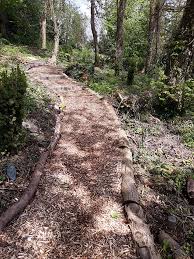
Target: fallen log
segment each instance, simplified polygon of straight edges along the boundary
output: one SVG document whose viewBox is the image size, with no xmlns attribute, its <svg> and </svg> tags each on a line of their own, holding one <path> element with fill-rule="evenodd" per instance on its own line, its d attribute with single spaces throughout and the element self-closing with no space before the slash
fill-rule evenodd
<svg viewBox="0 0 194 259">
<path fill-rule="evenodd" d="M 150 231 L 149 227 L 145 222 L 145 218 L 142 206 L 140 205 L 140 201 L 138 191 L 135 182 L 132 162 L 132 158 L 131 153 L 127 146 L 122 148 L 124 155 L 124 159 L 122 165 L 121 171 L 122 179 L 122 184 L 121 186 L 122 190 L 122 194 L 124 202 L 124 206 L 128 221 L 132 234 L 134 240 L 137 246 L 137 253 L 141 259 L 159 259 L 160 257 L 157 251 L 155 246 L 153 237 Z"/>
<path fill-rule="evenodd" d="M 61 121 L 63 114 L 64 113 L 61 113 L 57 115 L 55 130 L 52 141 L 51 142 L 47 149 L 41 156 L 38 162 L 32 175 L 31 180 L 28 187 L 21 197 L 19 201 L 10 206 L 0 217 L 0 231 L 1 231 L 17 216 L 24 211 L 24 210 L 31 201 L 33 198 L 37 190 L 41 177 L 43 174 L 44 167 L 48 158 L 54 150 L 60 137 L 61 129 Z"/>
<path fill-rule="evenodd" d="M 194 198 L 194 179 L 191 177 L 189 177 L 187 181 L 187 191 L 189 199 L 193 200 Z"/>
<path fill-rule="evenodd" d="M 118 168 L 121 174 L 121 189 L 122 193 L 125 212 L 128 220 L 128 224 L 131 230 L 133 239 L 136 242 L 137 248 L 136 248 L 139 258 L 144 259 L 161 259 L 160 255 L 159 255 L 155 246 L 153 237 L 150 231 L 149 227 L 145 222 L 145 218 L 142 206 L 140 205 L 140 201 L 138 191 L 135 183 L 134 176 L 134 172 L 133 159 L 132 154 L 129 148 L 129 142 L 126 135 L 125 131 L 121 129 L 120 134 L 120 138 L 114 141 L 114 145 L 121 150 L 123 159 Z M 121 125 L 112 106 L 108 104 L 108 102 L 104 99 L 104 103 L 109 110 L 110 113 L 118 126 L 121 127 Z"/>
<path fill-rule="evenodd" d="M 163 244 L 164 241 L 167 241 L 169 246 L 173 253 L 175 259 L 192 259 L 188 256 L 187 256 L 181 248 L 181 246 L 169 235 L 163 231 L 160 231 L 159 236 L 159 241 Z"/>
</svg>

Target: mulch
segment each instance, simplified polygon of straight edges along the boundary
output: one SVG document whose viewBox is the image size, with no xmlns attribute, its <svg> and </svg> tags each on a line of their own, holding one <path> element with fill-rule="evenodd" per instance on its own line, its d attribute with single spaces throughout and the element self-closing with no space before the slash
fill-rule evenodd
<svg viewBox="0 0 194 259">
<path fill-rule="evenodd" d="M 114 113 L 111 106 L 78 84 L 61 75 L 61 71 L 53 67 L 45 65 L 29 69 L 28 73 L 31 79 L 44 85 L 50 91 L 63 96 L 65 107 L 61 138 L 51 158 L 45 167 L 44 175 L 42 179 L 35 199 L 22 215 L 11 224 L 1 236 L 0 251 L 0 257 L 5 259 L 12 258 L 39 258 L 43 259 L 68 258 L 136 258 L 135 246 L 123 212 L 121 192 L 121 178 L 119 166 L 123 156 L 116 143 L 122 136 L 119 122 Z"/>
</svg>

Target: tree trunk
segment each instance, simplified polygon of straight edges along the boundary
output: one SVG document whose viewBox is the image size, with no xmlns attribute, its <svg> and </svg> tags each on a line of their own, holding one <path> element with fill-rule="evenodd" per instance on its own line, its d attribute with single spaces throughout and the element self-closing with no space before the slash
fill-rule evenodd
<svg viewBox="0 0 194 259">
<path fill-rule="evenodd" d="M 60 36 L 60 32 L 59 28 L 56 28 L 54 38 L 54 45 L 51 60 L 50 58 L 50 63 L 55 64 L 56 64 L 59 50 Z"/>
<path fill-rule="evenodd" d="M 98 41 L 98 37 L 96 28 L 95 19 L 95 10 L 96 6 L 95 4 L 95 0 L 91 0 L 91 28 L 93 36 L 93 40 L 95 55 L 95 64 L 93 65 L 98 66 L 99 66 L 99 54 Z"/>
<path fill-rule="evenodd" d="M 167 80 L 171 85 L 175 85 L 179 83 L 182 83 L 188 79 L 193 78 L 194 68 L 194 0 L 187 0 L 186 4 L 181 21 L 177 30 L 169 45 L 167 46 L 166 65 L 165 73 L 168 79 Z"/>
<path fill-rule="evenodd" d="M 7 32 L 6 27 L 7 19 L 6 15 L 2 12 L 0 12 L 0 32 L 4 38 L 5 37 L 7 36 Z"/>
<path fill-rule="evenodd" d="M 54 64 L 56 64 L 59 50 L 60 38 L 61 33 L 62 17 L 61 18 L 63 9 L 64 4 L 63 0 L 58 0 L 57 5 L 57 14 L 56 14 L 54 5 L 53 0 L 49 0 L 49 5 L 51 13 L 52 19 L 54 26 L 54 45 L 52 53 L 52 57 L 49 59 L 49 63 Z"/>
<path fill-rule="evenodd" d="M 145 72 L 148 73 L 152 70 L 153 66 L 155 65 L 157 61 L 160 48 L 160 44 L 161 22 L 163 8 L 162 7 L 164 6 L 165 0 L 150 0 L 150 10 L 149 21 L 148 40 L 148 49 L 146 61 L 145 66 Z"/>
<path fill-rule="evenodd" d="M 45 0 L 44 4 L 43 13 L 41 19 L 41 49 L 45 50 L 47 47 L 47 37 L 46 33 L 47 21 L 46 19 L 47 15 L 47 1 Z"/>
<path fill-rule="evenodd" d="M 117 75 L 118 76 L 120 72 L 122 64 L 123 44 L 123 27 L 124 17 L 126 6 L 127 1 L 125 0 L 121 0 L 119 1 L 117 0 L 117 24 L 116 41 L 116 45 L 115 62 L 115 75 Z"/>
</svg>

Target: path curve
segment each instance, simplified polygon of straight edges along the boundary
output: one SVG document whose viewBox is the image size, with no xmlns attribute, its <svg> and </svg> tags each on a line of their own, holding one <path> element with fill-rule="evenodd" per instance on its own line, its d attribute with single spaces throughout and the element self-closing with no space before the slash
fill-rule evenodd
<svg viewBox="0 0 194 259">
<path fill-rule="evenodd" d="M 45 173 L 35 198 L 25 211 L 6 231 L 3 238 L 9 241 L 6 246 L 0 248 L 0 258 L 35 259 L 51 259 L 82 258 L 86 259 L 99 258 L 136 258 L 132 237 L 124 216 L 122 204 L 120 166 L 123 156 L 118 144 L 124 136 L 118 119 L 111 105 L 91 91 L 70 79 L 63 74 L 61 69 L 48 65 L 29 68 L 29 75 L 32 80 L 41 83 L 51 91 L 63 96 L 65 105 L 65 114 L 63 120 L 62 133 L 61 138 L 51 158 L 46 165 Z"/>
</svg>

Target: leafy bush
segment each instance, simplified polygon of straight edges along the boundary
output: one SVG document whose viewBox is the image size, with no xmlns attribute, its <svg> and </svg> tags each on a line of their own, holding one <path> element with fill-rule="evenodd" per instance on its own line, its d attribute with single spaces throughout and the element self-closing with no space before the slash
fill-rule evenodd
<svg viewBox="0 0 194 259">
<path fill-rule="evenodd" d="M 156 93 L 155 98 L 155 102 L 154 106 L 157 113 L 167 118 L 176 116 L 177 115 L 182 115 L 188 112 L 193 112 L 194 110 L 194 81 L 189 80 L 182 84 L 174 85 L 176 86 L 167 85 L 161 81 L 155 82 L 155 91 Z"/>
<path fill-rule="evenodd" d="M 52 104 L 53 102 L 52 98 L 50 98 L 45 90 L 42 86 L 35 84 L 29 84 L 26 90 L 25 98 L 24 102 L 25 112 L 25 117 L 29 116 L 27 115 L 34 112 L 35 112 L 39 109 L 43 110 L 49 109 L 49 104 Z"/>
<path fill-rule="evenodd" d="M 92 50 L 89 48 L 84 47 L 80 49 L 73 49 L 71 55 L 71 62 L 75 62 L 81 64 L 79 63 L 84 64 L 92 64 L 94 59 L 94 55 Z"/>
<path fill-rule="evenodd" d="M 114 90 L 118 89 L 119 85 L 121 82 L 114 74 L 114 70 L 106 68 L 103 69 L 97 68 L 94 69 L 94 74 L 92 79 L 90 82 L 89 87 L 95 91 L 102 94 L 111 94 Z"/>
<path fill-rule="evenodd" d="M 15 67 L 17 68 L 12 68 L 11 72 L 3 71 L 0 75 L 0 133 L 1 131 L 0 140 L 0 151 L 2 152 L 6 151 L 10 151 L 17 147 L 21 134 L 23 115 L 24 117 L 24 98 L 27 86 L 26 75 L 20 70 L 19 66 Z"/>
<path fill-rule="evenodd" d="M 133 85 L 129 89 L 129 93 L 135 94 L 140 96 L 144 96 L 146 92 L 150 92 L 150 96 L 151 100 L 148 98 L 149 103 L 152 103 L 152 107 L 156 114 L 162 117 L 167 118 L 171 118 L 177 115 L 182 115 L 186 113 L 194 113 L 194 80 L 189 80 L 184 83 L 176 85 L 166 85 L 166 76 L 164 75 L 164 71 L 160 69 L 156 69 L 153 74 L 151 80 L 150 76 L 144 75 L 136 75 L 134 79 Z"/>
<path fill-rule="evenodd" d="M 65 69 L 65 73 L 69 76 L 77 80 L 82 81 L 88 81 L 93 73 L 93 66 L 91 65 L 84 65 L 76 63 L 77 64 L 73 64 L 69 66 Z"/>
<path fill-rule="evenodd" d="M 150 170 L 153 175 L 158 175 L 162 176 L 164 180 L 168 183 L 169 187 L 170 187 L 171 184 L 173 188 L 179 195 L 182 192 L 186 185 L 186 181 L 188 177 L 194 177 L 193 171 L 188 169 L 189 168 L 180 167 L 178 168 L 171 164 L 162 163 L 158 163 L 157 165 Z"/>
<path fill-rule="evenodd" d="M 108 94 L 112 93 L 113 89 L 113 86 L 108 83 L 104 82 L 97 83 L 97 81 L 95 84 L 95 82 L 91 84 L 90 87 L 90 88 L 96 92 L 103 94 Z"/>
<path fill-rule="evenodd" d="M 158 84 L 158 89 L 156 89 L 156 93 L 154 103 L 154 108 L 157 114 L 163 117 L 168 118 L 174 117 L 176 115 L 180 114 L 182 109 L 181 110 L 180 97 L 179 95 L 180 93 L 177 88 L 176 90 L 177 87 L 171 86 L 166 85 L 160 82 Z"/>
<path fill-rule="evenodd" d="M 194 148 L 194 120 L 190 119 L 189 120 L 185 117 L 181 118 L 177 118 L 173 123 L 173 126 L 176 133 L 180 134 L 181 137 L 186 146 L 191 147 L 189 148 Z"/>
</svg>

